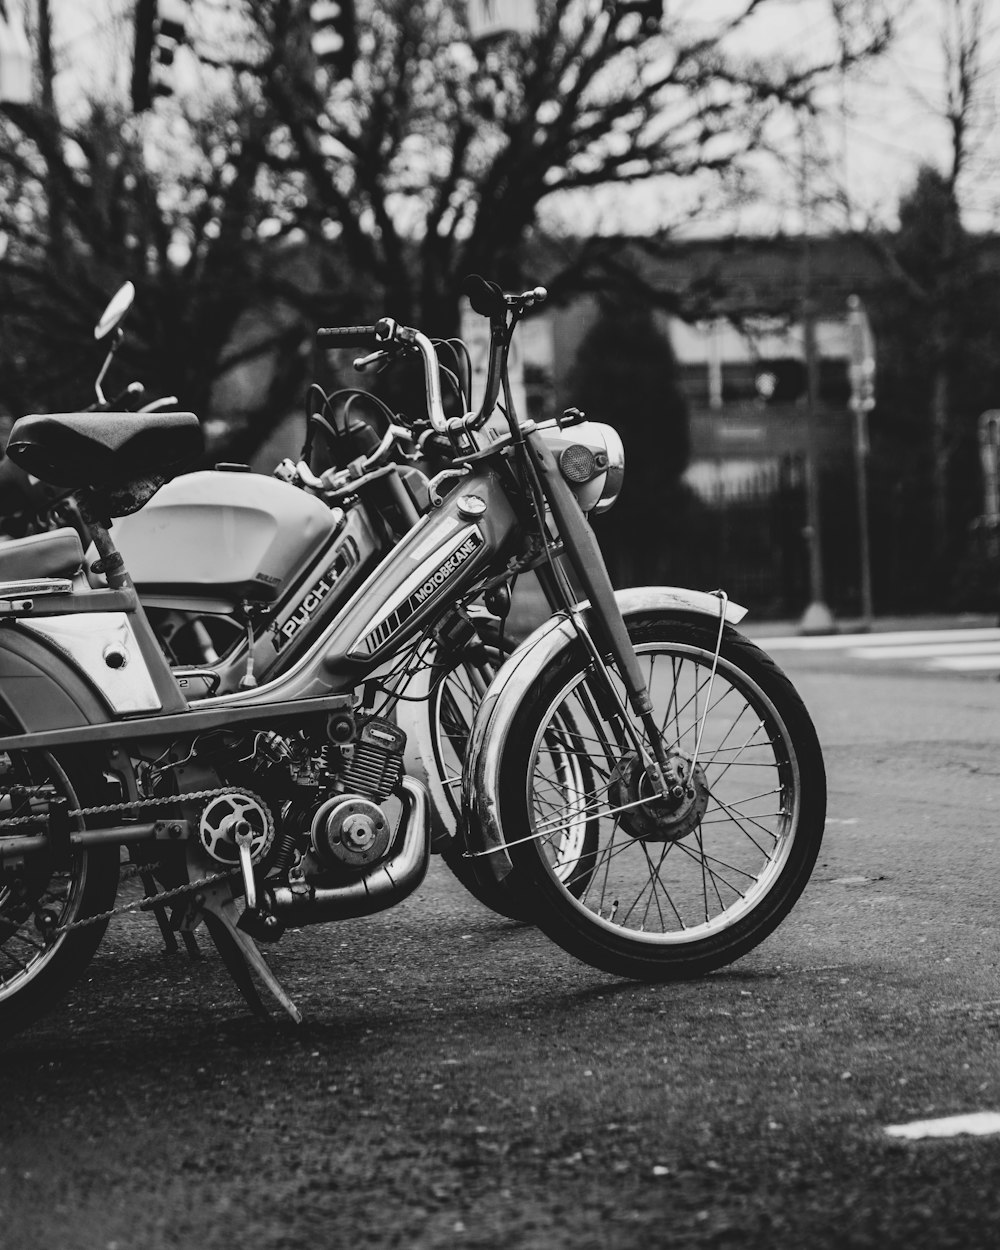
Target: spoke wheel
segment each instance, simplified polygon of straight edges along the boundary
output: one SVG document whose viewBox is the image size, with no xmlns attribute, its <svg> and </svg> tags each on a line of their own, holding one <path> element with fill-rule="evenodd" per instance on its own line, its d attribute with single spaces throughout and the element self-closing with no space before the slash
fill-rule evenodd
<svg viewBox="0 0 1000 1250">
<path fill-rule="evenodd" d="M 0 1035 L 7 1035 L 25 1026 L 59 1000 L 87 966 L 105 931 L 106 921 L 65 933 L 55 932 L 63 925 L 107 910 L 113 905 L 118 883 L 118 850 L 117 846 L 82 849 L 48 850 L 0 860 Z M 81 818 L 52 816 L 61 809 L 74 809 L 86 803 L 87 783 L 101 776 L 99 761 L 65 766 L 53 756 L 40 752 L 0 752 L 0 820 L 35 817 L 38 821 L 0 828 L 0 853 L 3 847 L 3 834 L 40 833 L 48 820 L 68 819 L 70 829 L 81 827 Z"/>
<path fill-rule="evenodd" d="M 583 651 L 572 649 L 554 661 L 527 695 L 514 721 L 500 773 L 500 816 L 516 874 L 531 889 L 537 923 L 564 948 L 600 969 L 643 979 L 694 977 L 735 960 L 761 942 L 786 915 L 805 886 L 818 853 L 825 816 L 825 776 L 820 748 L 809 716 L 789 681 L 763 652 L 728 628 L 713 677 L 716 627 L 653 616 L 630 624 L 630 632 L 653 703 L 655 723 L 668 763 L 672 794 L 664 800 L 653 785 L 610 695 Z M 599 831 L 584 890 L 568 890 L 556 870 L 558 841 L 566 827 L 581 818 L 580 794 L 552 771 L 547 743 L 554 728 L 573 725 L 575 754 L 587 763 L 592 783 L 585 796 L 585 814 Z M 645 751 L 652 747 L 648 734 L 637 723 Z M 624 699 L 624 685 L 613 671 L 610 679 Z"/>
<path fill-rule="evenodd" d="M 428 707 L 431 738 L 432 766 L 428 771 L 431 791 L 439 816 L 452 834 L 456 831 L 460 813 L 463 763 L 474 716 L 496 670 L 494 665 L 469 661 L 452 667 L 434 689 Z M 480 875 L 460 843 L 445 848 L 441 857 L 458 880 L 482 903 L 503 916 L 518 920 L 531 920 L 530 901 L 511 878 L 497 883 L 489 874 Z M 596 825 L 584 816 L 567 824 L 554 848 L 554 869 L 557 875 L 574 893 L 583 889 L 588 879 L 597 837 Z M 560 778 L 563 794 L 584 795 L 589 788 L 589 763 L 572 748 L 572 728 L 557 718 L 545 737 L 545 752 L 551 772 Z M 578 800 L 578 811 L 583 812 L 584 803 Z"/>
</svg>

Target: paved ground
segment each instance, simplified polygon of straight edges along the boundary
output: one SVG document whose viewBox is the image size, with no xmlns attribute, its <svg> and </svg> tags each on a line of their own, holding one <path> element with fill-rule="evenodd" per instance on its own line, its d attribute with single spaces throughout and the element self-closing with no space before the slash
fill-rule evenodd
<svg viewBox="0 0 1000 1250">
<path fill-rule="evenodd" d="M 787 648 L 780 656 L 815 713 L 830 771 L 830 820 L 818 869 L 796 911 L 770 940 L 736 966 L 701 982 L 653 988 L 616 981 L 570 960 L 532 929 L 496 919 L 463 894 L 438 864 L 421 893 L 390 914 L 291 934 L 272 961 L 308 1015 L 300 1030 L 248 1019 L 213 952 L 197 965 L 161 954 L 153 922 L 137 917 L 120 924 L 71 1003 L 0 1050 L 0 1247 L 13 1250 L 60 1244 L 78 1250 L 340 1246 L 580 1248 L 713 1247 L 992 1247 L 1000 1242 L 1000 1137 L 897 1141 L 885 1127 L 939 1116 L 1000 1110 L 1000 939 L 997 932 L 1000 687 L 990 676 L 875 664 L 836 648 Z"/>
</svg>

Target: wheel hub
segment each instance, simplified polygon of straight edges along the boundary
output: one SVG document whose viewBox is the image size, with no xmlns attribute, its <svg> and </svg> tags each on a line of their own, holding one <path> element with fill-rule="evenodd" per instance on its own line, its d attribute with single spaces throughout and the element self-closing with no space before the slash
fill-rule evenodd
<svg viewBox="0 0 1000 1250">
<path fill-rule="evenodd" d="M 678 752 L 669 754 L 664 772 L 669 792 L 667 797 L 659 795 L 657 782 L 646 770 L 637 752 L 632 751 L 623 756 L 612 774 L 609 789 L 615 806 L 628 808 L 619 814 L 620 824 L 628 834 L 636 839 L 650 841 L 677 841 L 685 837 L 700 823 L 708 804 L 708 789 L 703 769 L 697 763 L 692 770 L 690 758 Z"/>
</svg>

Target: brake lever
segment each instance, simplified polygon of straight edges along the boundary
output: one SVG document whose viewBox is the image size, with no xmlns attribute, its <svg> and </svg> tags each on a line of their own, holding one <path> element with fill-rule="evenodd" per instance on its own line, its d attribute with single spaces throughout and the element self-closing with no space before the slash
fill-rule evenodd
<svg viewBox="0 0 1000 1250">
<path fill-rule="evenodd" d="M 384 349 L 380 349 L 366 356 L 355 358 L 352 363 L 355 370 L 362 372 L 374 366 L 377 372 L 381 372 L 391 362 L 391 353 Z"/>
<path fill-rule="evenodd" d="M 387 431 L 393 435 L 396 450 L 405 460 L 416 461 L 422 459 L 419 449 L 421 443 L 414 436 L 412 431 L 405 426 L 393 423 Z M 405 450 L 403 445 L 404 441 L 419 450 L 412 452 Z"/>
<path fill-rule="evenodd" d="M 547 288 L 540 285 L 532 289 L 515 295 L 513 294 L 505 296 L 505 301 L 508 307 L 515 307 L 526 308 L 544 302 L 548 296 Z"/>
</svg>

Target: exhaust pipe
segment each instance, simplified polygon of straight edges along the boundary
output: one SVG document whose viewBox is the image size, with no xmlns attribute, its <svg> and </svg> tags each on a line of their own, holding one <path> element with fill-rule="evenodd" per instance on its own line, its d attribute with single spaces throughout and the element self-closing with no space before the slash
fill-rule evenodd
<svg viewBox="0 0 1000 1250">
<path fill-rule="evenodd" d="M 405 824 L 402 847 L 397 855 L 350 883 L 334 887 L 317 887 L 305 884 L 267 889 L 265 906 L 283 925 L 296 927 L 372 914 L 402 901 L 422 882 L 428 867 L 430 850 L 429 803 L 428 793 L 423 783 L 405 775 L 401 782 L 406 804 L 403 817 Z"/>
</svg>

